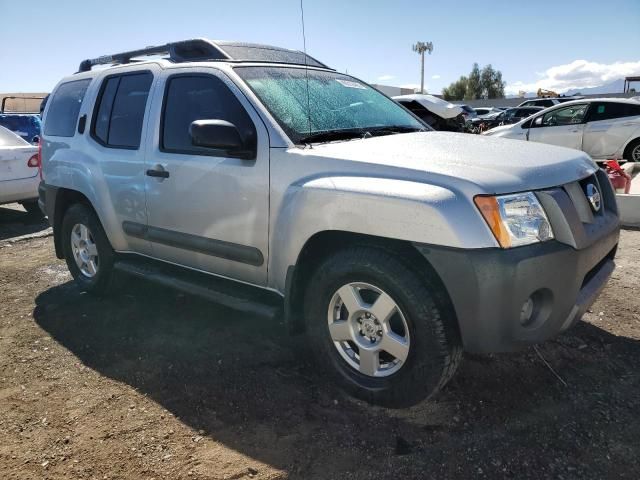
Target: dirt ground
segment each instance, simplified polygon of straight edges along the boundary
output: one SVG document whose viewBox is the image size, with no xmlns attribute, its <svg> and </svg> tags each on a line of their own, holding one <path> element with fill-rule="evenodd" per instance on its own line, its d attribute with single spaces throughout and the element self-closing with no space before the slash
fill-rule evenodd
<svg viewBox="0 0 640 480">
<path fill-rule="evenodd" d="M 63 262 L 55 259 L 51 237 L 10 242 L 14 236 L 45 231 L 47 224 L 14 208 L 0 207 L 0 479 L 273 479 L 546 478 L 561 479 L 640 478 L 640 231 L 623 231 L 616 272 L 602 296 L 580 324 L 556 340 L 540 346 L 538 351 L 560 378 L 549 369 L 533 348 L 517 354 L 466 357 L 454 380 L 434 399 L 407 410 L 385 410 L 350 399 L 318 375 L 305 355 L 304 338 L 288 336 L 282 324 L 244 316 L 218 306 L 146 283 L 123 278 L 125 294 L 99 299 L 76 289 Z"/>
</svg>

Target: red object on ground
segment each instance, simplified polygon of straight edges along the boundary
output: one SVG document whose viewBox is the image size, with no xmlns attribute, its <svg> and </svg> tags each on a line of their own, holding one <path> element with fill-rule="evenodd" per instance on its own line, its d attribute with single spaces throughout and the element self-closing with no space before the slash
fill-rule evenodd
<svg viewBox="0 0 640 480">
<path fill-rule="evenodd" d="M 605 162 L 606 170 L 607 174 L 617 194 L 618 193 L 622 193 L 618 190 L 623 190 L 625 194 L 628 194 L 631 186 L 631 176 L 624 171 L 616 160 L 608 160 Z"/>
</svg>

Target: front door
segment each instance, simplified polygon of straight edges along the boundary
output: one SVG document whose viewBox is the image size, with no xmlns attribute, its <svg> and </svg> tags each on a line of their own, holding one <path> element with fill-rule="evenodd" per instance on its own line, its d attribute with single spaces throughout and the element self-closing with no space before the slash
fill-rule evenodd
<svg viewBox="0 0 640 480">
<path fill-rule="evenodd" d="M 584 127 L 584 121 L 588 104 L 574 105 L 559 107 L 545 113 L 535 118 L 531 124 L 529 132 L 528 140 L 571 148 L 578 149 L 582 149 L 582 142 Z"/>
<path fill-rule="evenodd" d="M 148 223 L 143 233 L 151 243 L 154 257 L 177 264 L 259 285 L 265 285 L 267 280 L 269 180 L 269 144 L 267 130 L 258 115 L 239 89 L 225 74 L 214 69 L 204 68 L 197 73 L 192 69 L 176 69 L 165 73 L 164 88 L 159 89 L 154 101 L 152 118 L 160 120 L 154 128 L 146 157 L 146 184 Z M 235 125 L 246 148 L 235 152 L 194 145 L 190 133 L 191 123 L 198 120 L 222 120 Z"/>
</svg>

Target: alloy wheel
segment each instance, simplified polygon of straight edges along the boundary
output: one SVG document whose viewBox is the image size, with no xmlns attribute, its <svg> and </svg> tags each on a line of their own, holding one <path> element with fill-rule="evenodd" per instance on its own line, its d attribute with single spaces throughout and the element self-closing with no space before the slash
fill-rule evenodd
<svg viewBox="0 0 640 480">
<path fill-rule="evenodd" d="M 99 265 L 99 257 L 97 248 L 92 234 L 88 227 L 82 224 L 77 224 L 72 228 L 71 235 L 71 246 L 75 262 L 82 274 L 89 278 L 93 278 L 98 273 Z"/>
<path fill-rule="evenodd" d="M 398 372 L 406 362 L 410 348 L 409 328 L 405 316 L 391 296 L 378 287 L 367 283 L 353 282 L 342 286 L 333 295 L 328 308 L 328 326 L 330 335 L 336 349 L 349 366 L 365 375 L 373 377 L 385 377 Z"/>
</svg>

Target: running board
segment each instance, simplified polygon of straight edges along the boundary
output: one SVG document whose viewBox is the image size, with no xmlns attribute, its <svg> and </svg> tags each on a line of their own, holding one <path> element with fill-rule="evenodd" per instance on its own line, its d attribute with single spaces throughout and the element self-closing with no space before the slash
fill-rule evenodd
<svg viewBox="0 0 640 480">
<path fill-rule="evenodd" d="M 115 261 L 114 268 L 118 271 L 190 294 L 198 296 L 238 311 L 271 319 L 282 318 L 283 313 L 283 299 L 278 294 L 242 283 L 156 261 L 136 258 L 126 258 Z"/>
</svg>

